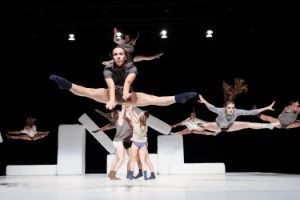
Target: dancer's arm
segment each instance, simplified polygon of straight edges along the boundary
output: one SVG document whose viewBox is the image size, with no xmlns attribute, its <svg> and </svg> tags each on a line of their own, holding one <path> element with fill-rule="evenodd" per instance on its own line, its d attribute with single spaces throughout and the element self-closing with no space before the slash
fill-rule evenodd
<svg viewBox="0 0 300 200">
<path fill-rule="evenodd" d="M 132 84 L 136 77 L 136 73 L 130 73 L 126 78 L 125 83 L 124 81 L 123 94 L 123 99 L 126 100 L 132 95 L 129 92 Z"/>
<path fill-rule="evenodd" d="M 118 112 L 118 118 L 117 123 L 121 126 L 122 125 L 124 121 L 125 111 L 125 105 L 122 105 L 122 107 L 121 111 Z"/>
<path fill-rule="evenodd" d="M 179 127 L 177 126 L 182 126 L 182 124 L 188 120 L 190 119 L 188 118 L 183 121 L 173 125 L 172 124 L 172 128 Z"/>
<path fill-rule="evenodd" d="M 101 115 L 106 118 L 110 121 L 112 117 L 111 116 L 110 114 L 102 112 L 101 110 L 97 109 L 94 110 Z"/>
<path fill-rule="evenodd" d="M 116 128 L 115 124 L 110 123 L 100 128 L 93 131 L 91 132 L 95 133 L 99 131 L 103 131 L 110 130 Z"/>
<path fill-rule="evenodd" d="M 138 32 L 136 36 L 132 41 L 132 45 L 135 45 L 139 37 L 140 33 Z"/>
<path fill-rule="evenodd" d="M 273 107 L 275 103 L 275 101 L 273 101 L 270 105 L 263 108 L 257 109 L 254 110 L 258 113 L 257 114 L 267 110 L 271 110 L 274 111 Z"/>
<path fill-rule="evenodd" d="M 106 108 L 110 110 L 111 110 L 115 107 L 117 103 L 115 97 L 115 86 L 114 82 L 112 78 L 106 78 L 105 80 L 107 84 L 109 92 L 109 100 L 106 104 Z"/>
<path fill-rule="evenodd" d="M 215 106 L 207 102 L 202 96 L 202 95 L 199 94 L 199 98 L 198 102 L 201 103 L 205 104 L 207 108 L 215 107 Z"/>
</svg>

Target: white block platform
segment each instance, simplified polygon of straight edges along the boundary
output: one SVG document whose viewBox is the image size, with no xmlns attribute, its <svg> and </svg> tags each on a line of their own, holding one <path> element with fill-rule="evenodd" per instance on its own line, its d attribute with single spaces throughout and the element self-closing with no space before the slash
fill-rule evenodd
<svg viewBox="0 0 300 200">
<path fill-rule="evenodd" d="M 169 174 L 225 174 L 225 167 L 224 163 L 185 163 L 183 164 L 171 164 L 169 167 Z"/>
<path fill-rule="evenodd" d="M 7 165 L 6 168 L 6 175 L 56 175 L 57 169 L 57 165 Z"/>
<path fill-rule="evenodd" d="M 57 174 L 85 174 L 85 129 L 82 125 L 76 124 L 71 125 L 60 125 L 58 132 L 58 146 L 57 167 Z"/>
<path fill-rule="evenodd" d="M 181 135 L 171 135 L 163 136 L 165 135 L 161 135 L 157 137 L 158 140 L 157 145 L 157 149 L 159 168 L 159 174 L 169 174 L 169 166 L 172 164 L 184 164 L 184 158 L 183 143 L 183 139 Z"/>
<path fill-rule="evenodd" d="M 155 173 L 158 173 L 158 163 L 157 154 L 149 154 L 150 162 L 151 160 L 154 170 Z M 125 161 L 124 162 L 118 171 L 117 174 L 125 174 L 127 173 L 127 169 L 128 157 L 126 153 L 125 157 Z M 115 155 L 113 154 L 108 154 L 107 157 L 107 165 L 106 170 L 107 168 L 107 174 L 110 170 L 110 168 L 113 161 L 115 157 Z M 138 167 L 136 163 L 135 168 L 135 175 L 138 171 Z"/>
<path fill-rule="evenodd" d="M 99 128 L 93 120 L 85 113 L 77 120 L 80 120 L 78 121 L 84 125 L 84 126 L 95 139 L 111 154 L 114 153 L 115 149 L 113 145 L 112 140 L 102 131 L 96 132 L 98 133 L 93 133 L 92 131 L 96 130 Z"/>
</svg>

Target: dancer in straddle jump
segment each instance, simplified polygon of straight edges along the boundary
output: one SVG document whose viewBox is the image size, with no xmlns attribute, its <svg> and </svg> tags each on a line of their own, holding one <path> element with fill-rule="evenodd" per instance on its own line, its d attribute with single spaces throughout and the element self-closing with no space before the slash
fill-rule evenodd
<svg viewBox="0 0 300 200">
<path fill-rule="evenodd" d="M 167 106 L 176 103 L 184 103 L 188 100 L 198 95 L 198 92 L 188 92 L 182 93 L 172 96 L 161 96 L 161 97 L 140 92 L 133 91 L 132 84 L 136 77 L 137 73 L 137 69 L 135 65 L 131 62 L 127 62 L 127 58 L 126 51 L 121 47 L 115 47 L 112 52 L 113 56 L 114 63 L 110 64 L 105 67 L 103 72 L 105 80 L 107 84 L 108 88 L 89 88 L 78 85 L 60 76 L 52 74 L 48 79 L 55 81 L 60 89 L 68 90 L 77 96 L 81 96 L 90 98 L 96 101 L 101 103 L 105 103 L 107 109 L 111 110 L 118 104 L 125 104 L 135 106 L 147 106 L 151 105 L 162 106 Z"/>
</svg>

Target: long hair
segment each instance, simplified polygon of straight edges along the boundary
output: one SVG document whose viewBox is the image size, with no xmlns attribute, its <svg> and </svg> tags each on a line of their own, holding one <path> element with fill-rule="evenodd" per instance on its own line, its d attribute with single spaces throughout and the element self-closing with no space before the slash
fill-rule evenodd
<svg viewBox="0 0 300 200">
<path fill-rule="evenodd" d="M 25 126 L 27 126 L 31 128 L 35 125 L 36 118 L 30 117 L 29 117 L 26 119 Z"/>
<path fill-rule="evenodd" d="M 236 78 L 233 86 L 228 84 L 224 81 L 223 82 L 223 86 L 224 100 L 225 102 L 229 101 L 233 101 L 239 94 L 243 92 L 247 92 L 248 90 L 248 85 L 246 85 L 244 80 L 240 78 Z"/>
<path fill-rule="evenodd" d="M 148 117 L 149 117 L 149 113 L 146 109 L 146 111 L 144 111 L 144 113 L 140 118 L 140 125 L 142 126 L 146 126 Z"/>
</svg>

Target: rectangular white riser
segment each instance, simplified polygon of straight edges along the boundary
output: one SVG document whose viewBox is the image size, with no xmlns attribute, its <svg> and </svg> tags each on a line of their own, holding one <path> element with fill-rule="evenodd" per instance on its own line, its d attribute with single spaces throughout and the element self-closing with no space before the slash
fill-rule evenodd
<svg viewBox="0 0 300 200">
<path fill-rule="evenodd" d="M 6 170 L 6 175 L 56 175 L 57 169 L 57 165 L 7 165 Z"/>
</svg>

